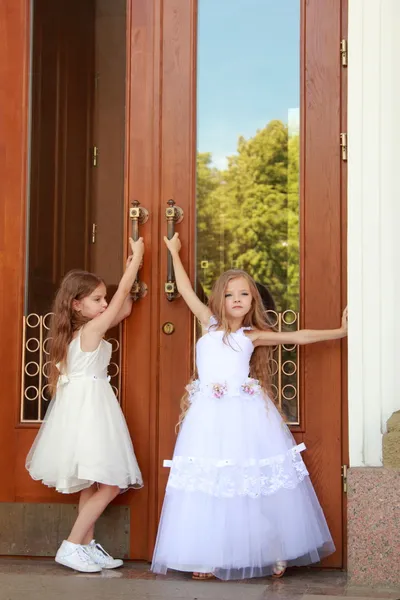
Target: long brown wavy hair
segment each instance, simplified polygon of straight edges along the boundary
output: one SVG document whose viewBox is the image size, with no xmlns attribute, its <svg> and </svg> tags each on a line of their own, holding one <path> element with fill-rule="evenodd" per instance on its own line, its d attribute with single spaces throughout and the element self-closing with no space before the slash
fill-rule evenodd
<svg viewBox="0 0 400 600">
<path fill-rule="evenodd" d="M 50 353 L 50 365 L 48 381 L 51 397 L 53 397 L 55 393 L 60 372 L 56 365 L 60 362 L 61 368 L 65 367 L 69 345 L 73 338 L 75 332 L 90 319 L 85 318 L 78 312 L 73 309 L 73 300 L 81 300 L 89 296 L 100 284 L 104 283 L 102 279 L 96 275 L 82 270 L 71 270 L 64 277 L 58 290 L 53 304 L 49 335 Z"/>
<path fill-rule="evenodd" d="M 268 321 L 262 299 L 255 282 L 251 276 L 245 271 L 237 269 L 231 269 L 221 274 L 214 284 L 209 299 L 208 305 L 212 314 L 216 320 L 215 324 L 211 326 L 212 329 L 224 331 L 223 341 L 229 345 L 229 335 L 232 331 L 226 315 L 225 306 L 225 295 L 229 282 L 235 279 L 242 277 L 247 281 L 252 297 L 252 301 L 250 309 L 243 319 L 242 326 L 265 331 L 272 331 L 274 328 Z M 254 350 L 250 362 L 250 377 L 258 380 L 264 392 L 273 397 L 271 393 L 272 365 L 273 348 L 270 346 L 257 346 Z M 179 418 L 178 427 L 180 426 L 190 406 L 189 395 L 187 392 L 182 398 L 181 403 L 181 413 Z M 197 379 L 197 373 L 195 373 L 192 380 Z"/>
</svg>

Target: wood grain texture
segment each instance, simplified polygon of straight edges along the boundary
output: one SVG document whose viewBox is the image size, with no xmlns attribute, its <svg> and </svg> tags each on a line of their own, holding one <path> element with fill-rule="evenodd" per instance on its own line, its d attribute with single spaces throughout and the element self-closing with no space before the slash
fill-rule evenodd
<svg viewBox="0 0 400 600">
<path fill-rule="evenodd" d="M 304 138 L 303 159 L 303 216 L 301 313 L 303 328 L 333 328 L 339 326 L 342 309 L 342 285 L 341 160 L 339 142 L 341 123 L 341 66 L 340 61 L 341 17 L 340 4 L 334 0 L 307 0 L 304 10 L 305 26 L 303 83 Z M 342 453 L 341 439 L 342 429 L 342 368 L 341 343 L 336 341 L 304 348 L 302 364 L 304 407 L 304 440 L 308 449 L 305 457 L 316 491 L 325 513 L 337 550 L 324 564 L 331 567 L 341 567 L 343 542 L 341 465 Z"/>
<path fill-rule="evenodd" d="M 195 211 L 195 176 L 196 144 L 194 135 L 195 123 L 196 90 L 195 86 L 196 60 L 194 40 L 196 28 L 196 3 L 191 0 L 164 0 L 162 30 L 162 73 L 163 87 L 161 113 L 161 143 L 162 153 L 161 176 L 161 217 L 165 236 L 166 226 L 164 214 L 167 200 L 171 198 L 184 210 L 184 221 L 175 228 L 179 231 L 183 244 L 181 258 L 189 273 L 192 269 L 191 261 L 195 244 L 193 226 Z M 160 330 L 158 341 L 160 350 L 159 369 L 159 416 L 160 430 L 158 451 L 159 477 L 158 505 L 160 510 L 163 499 L 163 493 L 169 472 L 161 467 L 163 459 L 171 458 L 176 438 L 175 429 L 180 412 L 179 405 L 185 386 L 191 375 L 192 316 L 181 298 L 168 302 L 163 291 L 167 273 L 166 268 L 167 255 L 166 248 L 162 244 L 159 280 L 160 292 L 160 324 L 170 320 L 175 326 L 175 333 L 168 337 Z"/>
<path fill-rule="evenodd" d="M 140 277 L 148 286 L 148 295 L 136 303 L 125 328 L 123 373 L 124 381 L 123 406 L 146 487 L 138 492 L 129 493 L 131 505 L 131 550 L 133 558 L 150 559 L 157 528 L 157 513 L 156 508 L 158 463 L 156 458 L 158 433 L 158 376 L 159 354 L 158 346 L 160 289 L 159 282 L 160 220 L 161 203 L 159 185 L 160 153 L 159 138 L 160 66 L 160 33 L 161 3 L 157 1 L 132 0 L 128 5 L 127 58 L 127 131 L 126 154 L 125 209 L 126 216 L 131 200 L 138 200 L 149 212 L 149 221 L 141 227 L 140 234 L 144 236 L 146 251 Z M 126 235 L 130 226 L 127 219 Z"/>
<path fill-rule="evenodd" d="M 2 474 L 0 490 L 0 501 L 13 501 L 15 497 L 15 463 L 16 447 L 15 428 L 19 412 L 22 324 L 24 292 L 26 187 L 27 163 L 27 139 L 29 92 L 29 28 L 30 24 L 29 3 L 25 0 L 0 0 L 0 182 L 1 190 L 0 213 L 0 329 L 1 333 L 0 356 L 1 371 L 3 380 L 2 389 L 2 413 L 0 421 L 0 467 Z"/>
</svg>

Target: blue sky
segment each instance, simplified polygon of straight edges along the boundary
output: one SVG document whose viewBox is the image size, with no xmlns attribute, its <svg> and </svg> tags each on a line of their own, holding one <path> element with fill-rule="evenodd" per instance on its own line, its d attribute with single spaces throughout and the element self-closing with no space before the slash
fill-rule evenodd
<svg viewBox="0 0 400 600">
<path fill-rule="evenodd" d="M 199 152 L 212 151 L 214 164 L 222 169 L 226 164 L 226 156 L 235 153 L 239 134 L 249 138 L 272 119 L 293 120 L 295 128 L 298 121 L 298 114 L 300 87 L 299 72 L 300 0 L 199 0 L 198 59 L 198 115 L 197 144 Z"/>
</svg>

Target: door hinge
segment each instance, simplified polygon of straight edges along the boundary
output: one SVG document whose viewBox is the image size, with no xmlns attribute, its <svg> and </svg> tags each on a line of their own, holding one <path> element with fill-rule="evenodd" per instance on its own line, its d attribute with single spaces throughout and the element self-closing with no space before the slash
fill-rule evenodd
<svg viewBox="0 0 400 600">
<path fill-rule="evenodd" d="M 92 159 L 92 163 L 93 167 L 97 167 L 98 157 L 98 150 L 97 146 L 94 146 L 93 148 Z"/>
<path fill-rule="evenodd" d="M 347 161 L 348 153 L 348 146 L 347 133 L 340 133 L 340 143 L 342 159 L 343 161 Z"/>
<path fill-rule="evenodd" d="M 94 222 L 92 225 L 91 239 L 91 243 L 94 244 L 96 243 L 97 227 L 97 226 Z"/>
<path fill-rule="evenodd" d="M 347 67 L 348 65 L 348 44 L 346 39 L 342 39 L 340 43 L 340 47 L 341 61 L 343 67 Z"/>
<path fill-rule="evenodd" d="M 343 485 L 343 493 L 347 493 L 347 469 L 348 469 L 347 465 L 342 465 L 341 470 L 341 474 Z"/>
</svg>

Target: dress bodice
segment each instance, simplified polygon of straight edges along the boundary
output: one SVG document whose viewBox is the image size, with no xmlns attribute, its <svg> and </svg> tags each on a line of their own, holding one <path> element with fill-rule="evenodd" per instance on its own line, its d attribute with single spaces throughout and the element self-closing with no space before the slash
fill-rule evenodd
<svg viewBox="0 0 400 600">
<path fill-rule="evenodd" d="M 102 378 L 107 377 L 107 369 L 111 359 L 112 347 L 109 342 L 102 340 L 96 350 L 88 352 L 81 350 L 81 337 L 80 332 L 70 343 L 67 356 L 66 367 L 63 373 L 69 377 L 95 377 Z"/>
<path fill-rule="evenodd" d="M 209 327 L 207 331 L 198 341 L 196 347 L 196 360 L 199 379 L 203 384 L 222 382 L 242 383 L 249 375 L 250 361 L 254 348 L 252 341 L 244 334 L 244 327 L 229 335 L 224 341 L 224 332 L 213 329 L 216 320 L 211 319 Z"/>
</svg>

